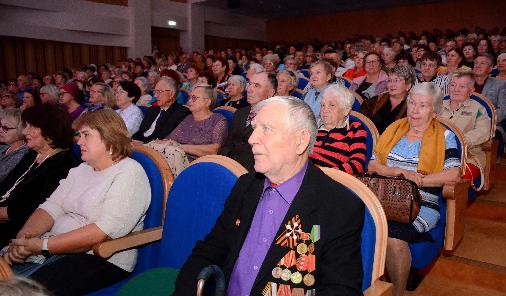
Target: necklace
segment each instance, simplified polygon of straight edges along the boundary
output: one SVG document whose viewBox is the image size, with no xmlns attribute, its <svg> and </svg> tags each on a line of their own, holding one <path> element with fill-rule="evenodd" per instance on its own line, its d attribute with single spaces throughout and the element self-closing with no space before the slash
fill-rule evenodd
<svg viewBox="0 0 506 296">
<path fill-rule="evenodd" d="M 13 147 L 11 146 L 6 150 L 4 154 L 7 155 L 16 151 L 20 149 L 26 145 L 26 144 L 24 141 L 21 145 L 13 149 Z"/>
<path fill-rule="evenodd" d="M 5 201 L 9 198 L 12 191 L 15 190 L 18 185 L 22 182 L 23 182 L 27 174 L 31 171 L 35 164 L 37 164 L 37 166 L 35 166 L 35 170 L 36 169 L 46 160 L 50 157 L 63 150 L 57 148 L 52 151 L 39 163 L 37 163 L 37 158 L 42 154 L 38 154 L 34 161 L 26 171 L 18 178 L 10 189 L 1 197 L 0 202 L 4 202 Z"/>
</svg>

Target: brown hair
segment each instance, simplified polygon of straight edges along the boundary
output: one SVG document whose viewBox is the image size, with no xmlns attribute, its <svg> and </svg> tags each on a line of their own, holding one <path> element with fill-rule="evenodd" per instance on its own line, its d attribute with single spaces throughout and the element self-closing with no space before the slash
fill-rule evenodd
<svg viewBox="0 0 506 296">
<path fill-rule="evenodd" d="M 84 126 L 86 126 L 99 132 L 102 140 L 106 146 L 106 148 L 112 152 L 112 160 L 117 161 L 129 156 L 131 152 L 132 148 L 128 134 L 127 128 L 122 118 L 112 109 L 103 109 L 95 111 L 90 111 L 85 113 L 74 122 L 74 129 L 78 130 Z"/>
</svg>

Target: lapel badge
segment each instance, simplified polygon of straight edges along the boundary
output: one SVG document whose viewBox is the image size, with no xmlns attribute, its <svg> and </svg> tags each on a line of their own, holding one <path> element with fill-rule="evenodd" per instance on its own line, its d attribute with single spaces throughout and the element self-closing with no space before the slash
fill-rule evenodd
<svg viewBox="0 0 506 296">
<path fill-rule="evenodd" d="M 237 218 L 235 222 L 235 224 L 238 228 L 239 227 L 241 222 L 239 218 Z"/>
</svg>

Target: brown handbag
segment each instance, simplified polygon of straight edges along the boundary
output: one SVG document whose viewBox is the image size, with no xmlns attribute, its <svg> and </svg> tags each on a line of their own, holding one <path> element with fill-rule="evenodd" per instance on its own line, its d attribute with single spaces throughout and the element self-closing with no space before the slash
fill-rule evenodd
<svg viewBox="0 0 506 296">
<path fill-rule="evenodd" d="M 385 212 L 388 221 L 389 220 L 404 223 L 412 223 L 420 211 L 421 197 L 415 182 L 399 177 L 388 177 L 377 175 L 370 175 L 367 174 L 356 177 L 370 188 L 372 192 L 376 194 Z"/>
</svg>

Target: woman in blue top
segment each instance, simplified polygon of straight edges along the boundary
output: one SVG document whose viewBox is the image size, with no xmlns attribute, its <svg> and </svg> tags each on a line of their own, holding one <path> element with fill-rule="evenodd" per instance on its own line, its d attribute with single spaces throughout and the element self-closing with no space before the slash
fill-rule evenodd
<svg viewBox="0 0 506 296">
<path fill-rule="evenodd" d="M 316 117 L 318 123 L 320 117 L 320 109 L 321 101 L 323 96 L 323 92 L 329 85 L 334 79 L 334 70 L 331 64 L 325 61 L 317 61 L 311 65 L 310 73 L 311 73 L 309 86 L 305 90 L 304 100 L 311 108 Z"/>
</svg>

